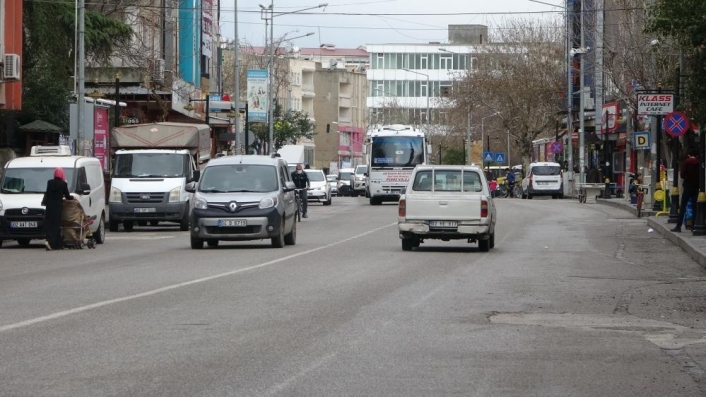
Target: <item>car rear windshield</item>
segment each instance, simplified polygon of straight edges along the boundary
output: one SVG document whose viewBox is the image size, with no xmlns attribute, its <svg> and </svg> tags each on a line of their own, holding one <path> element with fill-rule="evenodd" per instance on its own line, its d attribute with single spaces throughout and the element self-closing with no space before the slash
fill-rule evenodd
<svg viewBox="0 0 706 397">
<path fill-rule="evenodd" d="M 562 169 L 558 166 L 550 166 L 546 165 L 544 166 L 536 166 L 532 167 L 532 174 L 540 176 L 553 176 L 560 175 Z"/>
<path fill-rule="evenodd" d="M 415 191 L 428 191 L 453 192 L 481 192 L 483 189 L 480 175 L 474 171 L 448 170 L 430 170 L 426 171 L 419 171 L 416 175 L 412 189 Z"/>
<path fill-rule="evenodd" d="M 352 173 L 350 172 L 342 172 L 338 175 L 340 175 L 340 179 L 345 180 L 349 180 Z"/>
</svg>

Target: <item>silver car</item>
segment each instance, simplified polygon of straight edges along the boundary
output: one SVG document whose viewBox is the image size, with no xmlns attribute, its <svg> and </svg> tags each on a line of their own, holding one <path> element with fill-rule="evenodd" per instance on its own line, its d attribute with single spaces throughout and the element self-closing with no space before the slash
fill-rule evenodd
<svg viewBox="0 0 706 397">
<path fill-rule="evenodd" d="M 337 195 L 338 191 L 338 183 L 337 185 L 338 180 L 338 176 L 335 174 L 330 174 L 326 176 L 327 182 L 328 180 L 330 187 L 331 185 L 331 191 L 332 195 Z"/>
<path fill-rule="evenodd" d="M 332 190 L 330 184 L 323 171 L 314 169 L 306 169 L 305 172 L 306 172 L 310 182 L 310 188 L 308 191 L 308 201 L 316 201 L 321 202 L 325 205 L 331 205 Z"/>
<path fill-rule="evenodd" d="M 236 241 L 257 240 L 269 238 L 273 247 L 279 248 L 296 243 L 296 214 L 298 210 L 295 199 L 295 186 L 287 169 L 287 163 L 281 158 L 248 155 L 223 157 L 211 160 L 201 174 L 199 181 L 187 184 L 186 190 L 194 194 L 190 214 L 190 236 L 192 249 L 202 249 L 204 241 L 211 247 L 218 246 L 219 241 Z"/>
</svg>

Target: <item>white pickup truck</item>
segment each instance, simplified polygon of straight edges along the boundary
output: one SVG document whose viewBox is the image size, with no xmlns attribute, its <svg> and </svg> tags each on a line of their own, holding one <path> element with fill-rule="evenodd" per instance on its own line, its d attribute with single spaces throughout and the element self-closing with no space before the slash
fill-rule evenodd
<svg viewBox="0 0 706 397">
<path fill-rule="evenodd" d="M 469 243 L 478 242 L 479 250 L 485 252 L 494 247 L 495 237 L 496 211 L 484 173 L 476 166 L 435 165 L 420 165 L 415 168 L 408 185 L 399 201 L 398 228 L 403 250 L 408 251 L 418 246 L 427 239 L 438 239 L 444 241 L 466 239 Z"/>
</svg>

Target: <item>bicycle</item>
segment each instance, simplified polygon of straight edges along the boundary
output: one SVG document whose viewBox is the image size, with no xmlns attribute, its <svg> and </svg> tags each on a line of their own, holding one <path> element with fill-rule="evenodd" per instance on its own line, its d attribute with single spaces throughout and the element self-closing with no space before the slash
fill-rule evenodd
<svg viewBox="0 0 706 397">
<path fill-rule="evenodd" d="M 521 188 L 515 183 L 510 189 L 510 184 L 509 184 L 506 179 L 503 185 L 504 197 L 505 198 L 517 198 L 521 197 Z"/>
<path fill-rule="evenodd" d="M 297 206 L 297 210 L 296 215 L 298 223 L 299 222 L 301 222 L 301 217 L 303 210 L 303 204 L 301 196 L 301 192 L 303 191 L 307 191 L 310 189 L 306 188 L 298 188 L 294 190 L 295 194 L 295 199 Z"/>
</svg>

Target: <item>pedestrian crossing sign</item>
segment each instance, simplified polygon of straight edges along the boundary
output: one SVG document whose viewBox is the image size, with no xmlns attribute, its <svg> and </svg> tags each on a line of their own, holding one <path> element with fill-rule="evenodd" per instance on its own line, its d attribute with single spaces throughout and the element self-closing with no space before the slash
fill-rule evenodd
<svg viewBox="0 0 706 397">
<path fill-rule="evenodd" d="M 500 164 L 504 164 L 505 162 L 505 153 L 499 152 L 495 154 L 495 163 Z"/>
<path fill-rule="evenodd" d="M 483 152 L 483 161 L 486 162 L 493 162 L 494 160 L 494 154 L 493 152 L 485 151 L 487 152 Z"/>
</svg>

